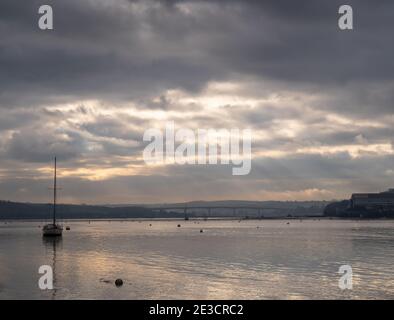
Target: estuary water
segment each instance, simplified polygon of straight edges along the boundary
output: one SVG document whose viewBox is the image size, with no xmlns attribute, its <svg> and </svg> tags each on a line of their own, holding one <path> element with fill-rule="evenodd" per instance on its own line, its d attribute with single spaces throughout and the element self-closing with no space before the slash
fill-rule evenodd
<svg viewBox="0 0 394 320">
<path fill-rule="evenodd" d="M 61 240 L 44 240 L 41 235 L 42 222 L 0 221 L 0 299 L 394 299 L 394 221 L 373 221 L 305 219 L 301 220 L 247 220 L 131 221 L 63 221 L 63 226 L 70 226 L 70 231 L 65 230 Z M 41 290 L 37 284 L 41 274 L 37 271 L 42 264 L 51 266 L 54 273 L 54 290 Z M 350 265 L 353 272 L 352 281 L 353 289 L 341 290 L 338 285 L 341 276 L 338 272 L 341 265 Z M 123 287 L 115 287 L 114 280 L 121 277 L 124 282 Z"/>
</svg>

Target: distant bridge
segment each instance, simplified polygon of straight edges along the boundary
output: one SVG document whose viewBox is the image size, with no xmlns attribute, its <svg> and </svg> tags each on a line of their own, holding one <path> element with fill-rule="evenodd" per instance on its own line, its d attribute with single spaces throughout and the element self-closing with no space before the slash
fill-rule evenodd
<svg viewBox="0 0 394 320">
<path fill-rule="evenodd" d="M 232 210 L 234 216 L 237 212 L 237 210 L 255 210 L 260 216 L 263 211 L 270 210 L 278 211 L 282 210 L 286 210 L 286 208 L 270 207 L 244 206 L 228 206 L 185 206 L 184 207 L 180 206 L 175 206 L 145 207 L 149 210 L 162 212 L 167 211 L 178 211 L 182 210 L 186 217 L 188 211 L 197 210 L 206 210 L 209 216 L 212 210 L 219 209 L 223 209 Z"/>
</svg>

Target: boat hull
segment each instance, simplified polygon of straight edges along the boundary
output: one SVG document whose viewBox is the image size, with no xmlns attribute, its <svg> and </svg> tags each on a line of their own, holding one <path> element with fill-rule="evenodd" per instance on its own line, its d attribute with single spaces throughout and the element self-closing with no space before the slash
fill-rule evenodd
<svg viewBox="0 0 394 320">
<path fill-rule="evenodd" d="M 56 225 L 50 224 L 44 226 L 42 232 L 43 230 L 43 236 L 48 237 L 55 237 L 62 236 L 62 233 L 63 229 L 60 225 Z"/>
</svg>

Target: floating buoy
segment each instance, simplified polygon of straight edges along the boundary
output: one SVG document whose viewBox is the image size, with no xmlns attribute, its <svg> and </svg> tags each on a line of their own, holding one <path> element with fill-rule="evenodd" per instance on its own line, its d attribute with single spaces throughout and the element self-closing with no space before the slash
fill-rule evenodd
<svg viewBox="0 0 394 320">
<path fill-rule="evenodd" d="M 204 230 L 200 229 L 200 233 L 203 233 L 203 231 Z"/>
<path fill-rule="evenodd" d="M 115 280 L 115 284 L 118 288 L 119 287 L 123 285 L 123 280 L 119 278 Z"/>
<path fill-rule="evenodd" d="M 291 223 L 287 222 L 287 226 L 288 225 Z"/>
<path fill-rule="evenodd" d="M 152 226 L 152 224 L 149 224 L 149 226 Z"/>
<path fill-rule="evenodd" d="M 178 223 L 177 227 L 181 227 L 180 223 L 179 225 Z"/>
<path fill-rule="evenodd" d="M 69 232 L 70 228 L 69 225 L 68 227 L 67 225 L 66 230 L 68 230 Z"/>
</svg>

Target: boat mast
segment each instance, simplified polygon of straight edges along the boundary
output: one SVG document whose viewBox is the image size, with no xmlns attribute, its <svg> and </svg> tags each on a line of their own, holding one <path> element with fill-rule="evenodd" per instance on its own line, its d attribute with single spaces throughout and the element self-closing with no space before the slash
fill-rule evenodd
<svg viewBox="0 0 394 320">
<path fill-rule="evenodd" d="M 57 196 L 56 192 L 57 188 L 56 183 L 56 156 L 54 160 L 55 161 L 54 172 L 54 194 L 53 211 L 53 223 L 55 226 L 56 222 L 56 196 Z"/>
</svg>

